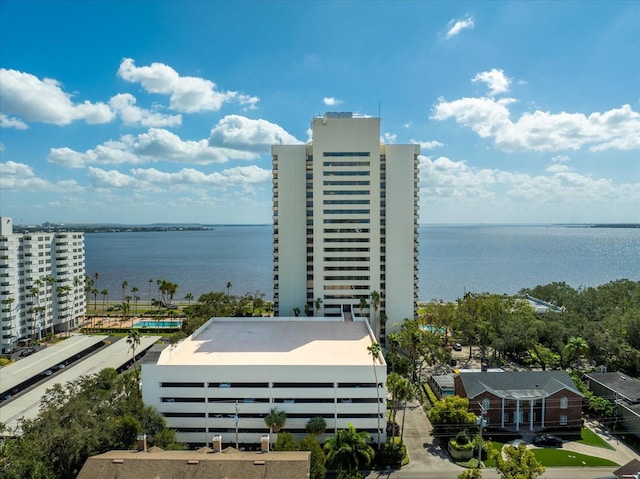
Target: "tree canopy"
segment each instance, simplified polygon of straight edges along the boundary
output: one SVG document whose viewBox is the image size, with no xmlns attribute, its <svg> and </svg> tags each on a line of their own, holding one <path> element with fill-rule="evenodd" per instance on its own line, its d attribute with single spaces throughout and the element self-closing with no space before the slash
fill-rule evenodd
<svg viewBox="0 0 640 479">
<path fill-rule="evenodd" d="M 0 476 L 7 479 L 30 478 L 54 479 L 75 477 L 88 457 L 114 449 L 128 449 L 135 446 L 138 434 L 146 433 L 152 442 L 163 448 L 182 448 L 175 441 L 175 431 L 165 428 L 164 418 L 154 409 L 143 405 L 136 374 L 130 373 L 120 375 L 113 369 L 104 369 L 95 375 L 82 377 L 65 385 L 57 384 L 46 392 L 42 400 L 40 413 L 35 419 L 21 421 L 22 435 L 4 441 L 1 446 L 0 463 Z M 10 437 L 13 431 L 7 431 Z"/>
</svg>

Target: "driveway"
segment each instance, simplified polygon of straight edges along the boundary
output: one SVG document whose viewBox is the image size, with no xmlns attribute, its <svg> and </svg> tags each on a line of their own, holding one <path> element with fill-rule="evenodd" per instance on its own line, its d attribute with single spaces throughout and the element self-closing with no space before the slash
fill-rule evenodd
<svg viewBox="0 0 640 479">
<path fill-rule="evenodd" d="M 373 471 L 367 475 L 367 479 L 381 479 L 385 478 L 402 479 L 455 479 L 464 469 L 450 462 L 448 455 L 431 435 L 432 428 L 422 408 L 417 401 L 413 401 L 407 406 L 404 435 L 404 440 L 411 463 L 399 470 Z M 563 449 L 597 457 L 607 458 L 621 465 L 625 464 L 635 458 L 640 458 L 635 452 L 619 441 L 597 422 L 587 421 L 585 425 L 595 432 L 616 450 L 611 450 L 572 442 L 563 444 Z M 549 479 L 589 479 L 609 475 L 618 467 L 592 468 L 549 468 L 541 477 Z M 482 469 L 483 479 L 492 479 L 500 477 L 494 469 Z M 402 421 L 401 413 L 398 413 L 398 423 Z"/>
</svg>

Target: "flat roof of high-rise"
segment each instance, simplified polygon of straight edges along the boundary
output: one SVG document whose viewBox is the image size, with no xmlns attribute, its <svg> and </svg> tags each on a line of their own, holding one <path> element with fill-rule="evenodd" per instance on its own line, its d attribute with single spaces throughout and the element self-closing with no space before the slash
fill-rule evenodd
<svg viewBox="0 0 640 479">
<path fill-rule="evenodd" d="M 235 366 L 252 365 L 338 366 L 342 365 L 349 366 L 372 365 L 372 358 L 367 348 L 375 341 L 366 321 L 346 321 L 330 318 L 296 318 L 213 318 L 191 336 L 177 345 L 167 347 L 160 356 L 156 365 L 231 365 Z"/>
</svg>

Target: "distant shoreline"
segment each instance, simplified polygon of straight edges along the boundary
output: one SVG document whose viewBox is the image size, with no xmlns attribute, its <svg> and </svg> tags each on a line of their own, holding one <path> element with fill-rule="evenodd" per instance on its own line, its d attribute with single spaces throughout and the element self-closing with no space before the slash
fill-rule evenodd
<svg viewBox="0 0 640 479">
<path fill-rule="evenodd" d="M 113 233 L 134 232 L 165 232 L 188 231 L 211 231 L 217 228 L 234 227 L 273 226 L 269 224 L 221 224 L 217 225 L 203 224 L 160 224 L 138 225 L 103 224 L 57 224 L 45 223 L 41 225 L 14 225 L 14 233 L 53 232 Z M 423 224 L 419 227 L 457 226 L 464 227 L 475 226 L 479 227 L 490 226 L 550 226 L 572 228 L 601 228 L 634 229 L 640 228 L 640 223 L 594 223 L 572 224 L 559 223 L 522 225 L 523 224 L 501 224 L 483 223 L 463 224 Z"/>
</svg>

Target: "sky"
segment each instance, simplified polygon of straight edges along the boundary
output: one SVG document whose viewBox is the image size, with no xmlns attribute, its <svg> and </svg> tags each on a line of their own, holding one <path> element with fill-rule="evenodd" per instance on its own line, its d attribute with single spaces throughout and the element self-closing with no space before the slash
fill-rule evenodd
<svg viewBox="0 0 640 479">
<path fill-rule="evenodd" d="M 381 140 L 387 143 L 420 143 L 420 224 L 490 223 L 640 223 L 640 1 L 455 1 L 359 2 L 337 1 L 58 1 L 2 0 L 0 4 L 0 216 L 12 216 L 15 224 L 72 223 L 148 224 L 153 223 L 270 224 L 272 214 L 270 145 L 309 142 L 311 118 L 329 111 L 347 111 L 381 118 Z"/>
</svg>

